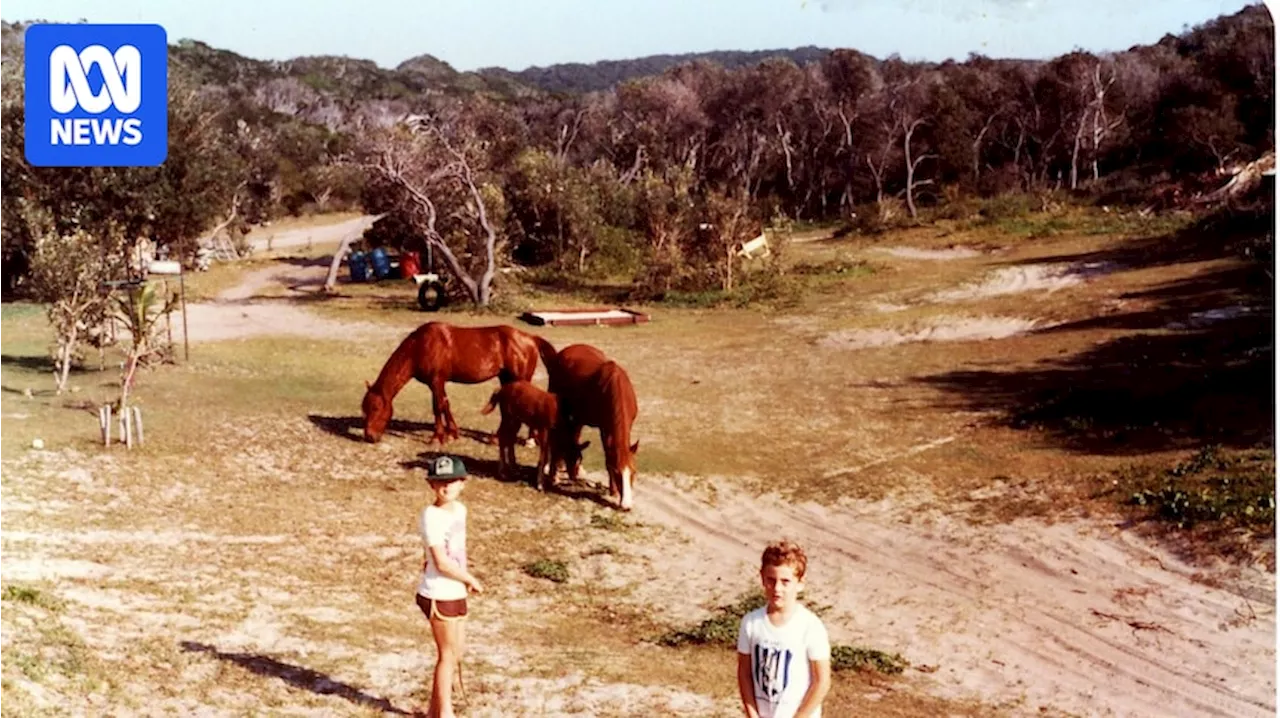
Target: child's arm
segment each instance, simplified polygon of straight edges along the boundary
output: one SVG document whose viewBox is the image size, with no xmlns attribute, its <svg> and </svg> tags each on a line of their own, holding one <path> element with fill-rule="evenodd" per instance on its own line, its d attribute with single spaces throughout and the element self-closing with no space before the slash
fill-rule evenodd
<svg viewBox="0 0 1280 718">
<path fill-rule="evenodd" d="M 738 653 L 737 681 L 744 712 L 745 718 L 759 718 L 758 708 L 756 704 L 752 673 L 752 660 L 750 655 L 745 653 Z"/>
<path fill-rule="evenodd" d="M 808 718 L 820 709 L 831 686 L 831 654 L 829 637 L 824 625 L 815 618 L 813 627 L 807 633 L 806 652 L 810 670 L 810 683 L 795 714 L 796 718 Z"/>
<path fill-rule="evenodd" d="M 435 563 L 437 571 L 443 576 L 461 582 L 476 593 L 483 593 L 483 588 L 479 581 L 470 573 L 461 569 L 446 553 L 443 544 L 430 546 L 431 558 Z"/>
<path fill-rule="evenodd" d="M 742 713 L 748 718 L 760 718 L 760 708 L 755 703 L 755 681 L 751 673 L 751 637 L 746 627 L 746 617 L 743 617 L 737 626 L 737 694 L 742 700 Z"/>
<path fill-rule="evenodd" d="M 831 660 L 810 660 L 810 684 L 795 715 L 798 718 L 807 718 L 814 715 L 816 711 L 820 709 L 831 686 Z"/>
</svg>

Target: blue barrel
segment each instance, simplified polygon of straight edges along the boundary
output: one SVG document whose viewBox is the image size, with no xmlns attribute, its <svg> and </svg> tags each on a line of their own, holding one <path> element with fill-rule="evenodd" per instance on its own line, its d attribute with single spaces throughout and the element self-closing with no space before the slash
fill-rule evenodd
<svg viewBox="0 0 1280 718">
<path fill-rule="evenodd" d="M 377 247 L 370 252 L 370 261 L 375 277 L 380 280 L 385 279 L 391 276 L 391 263 L 390 258 L 385 249 L 381 247 Z"/>
<path fill-rule="evenodd" d="M 364 282 L 368 281 L 368 266 L 366 254 L 362 251 L 353 251 L 348 258 L 348 264 L 351 282 Z"/>
</svg>

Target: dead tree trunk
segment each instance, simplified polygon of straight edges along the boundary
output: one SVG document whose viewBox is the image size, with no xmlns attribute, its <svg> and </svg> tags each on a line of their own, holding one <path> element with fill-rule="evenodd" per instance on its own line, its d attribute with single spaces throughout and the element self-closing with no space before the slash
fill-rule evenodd
<svg viewBox="0 0 1280 718">
<path fill-rule="evenodd" d="M 923 161 L 934 157 L 933 155 L 925 154 L 913 159 L 911 155 L 911 141 L 915 131 L 926 122 L 922 119 L 917 119 L 909 124 L 905 129 L 904 134 L 903 146 L 906 165 L 906 181 L 905 194 L 909 213 L 912 219 L 917 219 L 917 210 L 914 200 L 914 191 L 916 187 L 931 184 L 932 180 L 915 181 L 915 174 L 919 164 Z"/>
<path fill-rule="evenodd" d="M 331 293 L 335 290 L 337 277 L 342 262 L 349 252 L 351 244 L 363 236 L 364 231 L 375 222 L 386 215 L 377 215 L 369 219 L 368 223 L 343 238 L 331 262 L 323 287 L 324 293 Z"/>
</svg>

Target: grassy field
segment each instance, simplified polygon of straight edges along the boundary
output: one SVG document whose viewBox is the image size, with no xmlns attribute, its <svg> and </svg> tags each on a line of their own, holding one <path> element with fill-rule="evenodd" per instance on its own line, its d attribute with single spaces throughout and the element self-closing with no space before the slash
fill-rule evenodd
<svg viewBox="0 0 1280 718">
<path fill-rule="evenodd" d="M 1270 311 L 1253 310 L 1199 331 L 1167 326 L 1224 303 L 1260 306 L 1252 268 L 1229 256 L 1137 261 L 1131 250 L 1180 227 L 1091 214 L 982 223 L 954 221 L 882 235 L 795 242 L 786 255 L 800 288 L 785 306 L 642 306 L 653 322 L 628 328 L 539 328 L 558 347 L 586 341 L 626 366 L 639 394 L 640 487 L 663 494 L 680 485 L 707 498 L 764 493 L 799 505 L 889 502 L 903 512 L 941 511 L 980 525 L 1095 515 L 1125 517 L 1138 493 L 1173 502 L 1159 477 L 1211 443 L 1221 447 L 1197 471 L 1240 460 L 1249 477 L 1274 471 L 1268 393 L 1257 390 L 1273 344 L 1242 339 L 1269 335 Z M 143 372 L 135 395 L 146 421 L 146 444 L 131 451 L 99 445 L 95 407 L 115 397 L 118 357 L 91 357 L 66 394 L 54 397 L 47 327 L 40 307 L 8 303 L 1 308 L 4 493 L 3 670 L 6 716 L 77 713 L 380 714 L 424 707 L 433 650 L 410 593 L 422 555 L 412 525 L 428 494 L 420 476 L 429 457 L 430 392 L 414 383 L 399 397 L 389 439 L 374 447 L 359 441 L 359 398 L 401 336 L 429 317 L 415 310 L 411 284 L 342 285 L 336 298 L 299 302 L 318 317 L 381 328 L 374 338 L 273 335 L 192 344 L 190 361 Z M 571 487 L 578 501 L 495 480 L 496 446 L 467 438 L 447 448 L 469 459 L 472 555 L 490 591 L 473 606 L 466 671 L 468 715 L 735 715 L 732 650 L 661 645 L 661 636 L 690 628 L 753 585 L 749 566 L 713 589 L 689 589 L 665 563 L 692 541 L 667 524 L 601 507 L 598 486 Z M 842 642 L 906 656 L 905 675 L 842 671 L 827 705 L 828 715 L 936 716 L 1056 713 L 1057 709 L 1006 697 L 981 700 L 932 692 L 912 650 L 846 628 Z M 1196 549 L 1274 565 L 1274 491 L 1270 520 L 1235 522 Z M 188 284 L 189 300 L 209 300 L 252 274 L 324 258 L 322 247 L 215 269 Z M 1024 318 L 1040 329 L 995 340 L 951 340 L 941 325 L 994 317 Z M 499 418 L 478 413 L 494 386 L 448 386 L 458 424 L 485 435 Z M 567 297 L 510 280 L 500 298 L 504 309 L 593 304 L 590 292 Z M 1027 290 L 1034 266 L 1103 262 L 1109 270 L 1058 288 Z M 464 324 L 514 323 L 511 315 L 454 309 L 436 318 Z M 964 246 L 974 254 L 924 261 L 885 250 L 903 246 L 940 253 Z M 1139 382 L 1118 357 L 1133 348 L 1149 368 Z M 596 437 L 586 467 L 597 475 L 603 463 Z M 982 283 L 1013 268 L 1009 286 Z M 1139 412 L 1134 404 L 1156 399 L 1160 412 Z M 1250 503 L 1266 502 L 1252 478 Z M 521 448 L 521 464 L 532 465 L 536 452 Z M 254 297 L 281 296 L 275 283 Z M 969 287 L 966 298 L 937 298 Z"/>
</svg>

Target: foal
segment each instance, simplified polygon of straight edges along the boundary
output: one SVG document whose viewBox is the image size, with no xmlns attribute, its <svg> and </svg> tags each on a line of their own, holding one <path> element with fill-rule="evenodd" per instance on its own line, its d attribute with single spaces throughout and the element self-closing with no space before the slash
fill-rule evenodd
<svg viewBox="0 0 1280 718">
<path fill-rule="evenodd" d="M 497 408 L 501 409 L 501 421 L 497 432 L 499 443 L 499 474 L 505 473 L 507 465 L 516 466 L 515 447 L 518 432 L 522 425 L 528 425 L 530 436 L 539 446 L 539 458 L 537 468 L 537 488 L 544 490 L 544 471 L 554 472 L 557 467 L 547 467 L 550 454 L 549 442 L 552 437 L 552 429 L 556 424 L 559 414 L 559 402 L 556 396 L 524 380 L 517 380 L 505 384 L 495 391 L 481 413 L 487 415 Z M 574 457 L 566 457 L 571 462 Z"/>
</svg>

